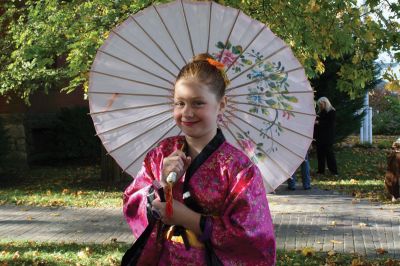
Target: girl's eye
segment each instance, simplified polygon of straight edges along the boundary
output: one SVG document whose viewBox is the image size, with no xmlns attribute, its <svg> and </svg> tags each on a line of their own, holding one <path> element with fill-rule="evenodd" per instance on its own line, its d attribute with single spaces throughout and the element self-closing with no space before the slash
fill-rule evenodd
<svg viewBox="0 0 400 266">
<path fill-rule="evenodd" d="M 206 103 L 202 102 L 194 102 L 194 104 L 192 104 L 196 107 L 199 107 L 204 105 Z"/>
<path fill-rule="evenodd" d="M 182 102 L 175 102 L 173 105 L 176 107 L 183 107 L 184 105 L 184 103 Z"/>
</svg>

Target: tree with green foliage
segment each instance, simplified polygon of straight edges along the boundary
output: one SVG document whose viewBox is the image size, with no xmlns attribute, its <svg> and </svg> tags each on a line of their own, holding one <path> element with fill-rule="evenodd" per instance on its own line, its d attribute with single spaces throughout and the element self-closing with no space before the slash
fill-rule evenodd
<svg viewBox="0 0 400 266">
<path fill-rule="evenodd" d="M 400 135 L 400 95 L 392 95 L 386 92 L 382 91 L 382 92 L 377 91 L 371 96 L 372 98 L 371 105 L 373 109 L 373 133 L 383 135 Z"/>
<path fill-rule="evenodd" d="M 86 89 L 88 82 L 88 72 L 93 61 L 97 50 L 107 37 L 110 30 L 123 21 L 130 15 L 154 3 L 168 1 L 124 0 L 113 1 L 105 0 L 57 0 L 6 0 L 1 2 L 0 11 L 1 16 L 0 47 L 2 53 L 0 57 L 0 95 L 8 95 L 12 92 L 28 102 L 31 94 L 38 90 L 61 89 L 68 92 L 82 86 Z M 337 88 L 354 98 L 363 93 L 367 84 L 373 80 L 374 69 L 364 62 L 374 61 L 380 52 L 389 51 L 396 60 L 400 60 L 400 46 L 399 23 L 395 20 L 400 18 L 400 6 L 398 2 L 366 0 L 360 9 L 355 0 L 299 0 L 291 1 L 269 0 L 218 0 L 219 3 L 238 8 L 252 17 L 265 23 L 280 37 L 288 43 L 304 66 L 309 78 L 315 78 L 325 72 L 325 60 L 329 58 L 340 60 L 351 53 L 352 57 L 339 67 L 338 74 Z M 385 74 L 393 88 L 399 87 L 397 77 L 389 72 Z M 390 11 L 387 17 L 383 12 L 383 6 Z"/>
</svg>

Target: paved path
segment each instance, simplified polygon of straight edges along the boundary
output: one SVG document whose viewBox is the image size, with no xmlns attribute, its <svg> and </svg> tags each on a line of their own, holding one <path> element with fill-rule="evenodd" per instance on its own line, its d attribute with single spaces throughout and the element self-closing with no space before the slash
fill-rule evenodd
<svg viewBox="0 0 400 266">
<path fill-rule="evenodd" d="M 313 247 L 317 250 L 327 251 L 334 250 L 338 252 L 355 253 L 371 256 L 377 255 L 377 250 L 384 251 L 394 258 L 400 258 L 400 205 L 385 206 L 375 205 L 365 201 L 357 201 L 350 197 L 343 196 L 330 192 L 314 189 L 306 191 L 299 189 L 295 191 L 287 191 L 283 185 L 275 193 L 268 195 L 270 206 L 274 221 L 278 248 L 288 250 L 300 249 L 304 247 Z M 0 206 L 0 239 L 17 240 L 24 240 L 107 243 L 111 241 L 132 242 L 133 237 L 122 216 L 121 209 L 101 209 L 87 208 L 83 209 L 71 208 L 51 208 L 8 206 Z"/>
<path fill-rule="evenodd" d="M 316 250 L 327 251 L 334 250 L 338 252 L 351 253 L 373 256 L 380 252 L 386 252 L 394 258 L 400 258 L 400 205 L 381 205 L 358 200 L 332 192 L 315 189 L 305 191 L 299 187 L 296 191 L 289 191 L 282 185 L 275 194 L 268 196 L 275 227 L 278 248 L 289 250 L 298 249 L 305 247 L 312 247 Z"/>
</svg>

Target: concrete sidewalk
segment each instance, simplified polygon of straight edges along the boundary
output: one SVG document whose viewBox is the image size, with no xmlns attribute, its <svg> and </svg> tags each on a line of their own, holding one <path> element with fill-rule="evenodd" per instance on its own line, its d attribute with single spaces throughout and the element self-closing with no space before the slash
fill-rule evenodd
<svg viewBox="0 0 400 266">
<path fill-rule="evenodd" d="M 274 194 L 269 194 L 268 197 L 275 227 L 278 248 L 286 250 L 300 249 L 304 247 L 313 247 L 317 250 L 328 251 L 333 250 L 337 252 L 356 253 L 363 255 L 375 256 L 380 252 L 386 252 L 393 258 L 400 259 L 400 205 L 389 206 L 374 204 L 364 201 L 358 201 L 353 198 L 315 189 L 305 191 L 301 189 L 289 192 L 283 184 Z M 122 210 L 118 208 L 99 209 L 91 208 L 51 208 L 12 206 L 0 206 L 0 239 L 15 240 L 22 240 L 80 242 L 108 243 L 112 241 L 131 243 L 133 239 L 132 235 L 122 216 Z"/>
<path fill-rule="evenodd" d="M 344 253 L 356 253 L 369 256 L 374 256 L 381 252 L 387 253 L 394 258 L 400 258 L 400 205 L 387 205 L 373 204 L 367 201 L 362 201 L 330 191 L 324 191 L 316 189 L 304 190 L 300 188 L 295 191 L 289 191 L 282 185 L 276 192 L 276 194 L 268 195 L 270 207 L 274 222 L 278 248 L 287 250 L 300 249 L 304 247 L 313 247 L 317 250 L 326 251 L 333 250 Z"/>
</svg>

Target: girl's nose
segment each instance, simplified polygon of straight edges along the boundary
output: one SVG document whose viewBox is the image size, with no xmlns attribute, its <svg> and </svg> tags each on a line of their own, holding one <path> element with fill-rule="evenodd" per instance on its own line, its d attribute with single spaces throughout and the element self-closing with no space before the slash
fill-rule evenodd
<svg viewBox="0 0 400 266">
<path fill-rule="evenodd" d="M 187 117 L 191 117 L 193 116 L 193 112 L 192 108 L 188 105 L 186 105 L 183 110 L 183 115 Z"/>
</svg>

